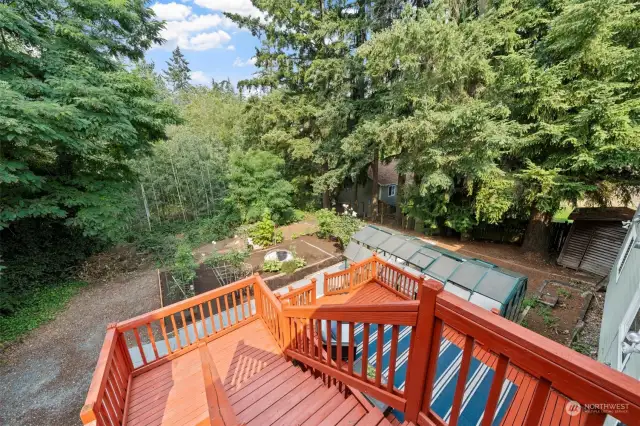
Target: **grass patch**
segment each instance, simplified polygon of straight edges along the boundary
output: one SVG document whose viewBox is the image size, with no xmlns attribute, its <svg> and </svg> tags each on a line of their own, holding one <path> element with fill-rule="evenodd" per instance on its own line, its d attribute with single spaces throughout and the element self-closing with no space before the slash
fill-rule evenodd
<svg viewBox="0 0 640 426">
<path fill-rule="evenodd" d="M 38 289 L 25 297 L 25 301 L 21 305 L 11 316 L 0 316 L 0 344 L 11 342 L 15 340 L 44 323 L 55 318 L 56 313 L 65 307 L 67 303 L 86 283 L 77 281 L 72 281 L 53 286 L 49 286 Z"/>
<path fill-rule="evenodd" d="M 566 289 L 562 288 L 558 288 L 557 291 L 558 296 L 560 296 L 566 299 L 572 298 L 570 297 L 572 296 L 571 292 Z"/>
</svg>

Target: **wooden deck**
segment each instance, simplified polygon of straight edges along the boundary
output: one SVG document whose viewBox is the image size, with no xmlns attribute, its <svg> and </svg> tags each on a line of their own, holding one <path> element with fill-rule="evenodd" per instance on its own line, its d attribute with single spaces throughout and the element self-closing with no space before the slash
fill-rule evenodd
<svg viewBox="0 0 640 426">
<path fill-rule="evenodd" d="M 254 425 L 366 425 L 390 424 L 377 409 L 366 409 L 354 395 L 345 396 L 335 385 L 327 386 L 323 380 L 285 360 L 276 342 L 261 321 L 255 321 L 207 344 L 207 349 L 239 424 Z M 133 378 L 129 400 L 127 424 L 132 426 L 153 425 L 194 425 L 208 420 L 207 398 L 199 351 L 195 350 Z"/>
</svg>

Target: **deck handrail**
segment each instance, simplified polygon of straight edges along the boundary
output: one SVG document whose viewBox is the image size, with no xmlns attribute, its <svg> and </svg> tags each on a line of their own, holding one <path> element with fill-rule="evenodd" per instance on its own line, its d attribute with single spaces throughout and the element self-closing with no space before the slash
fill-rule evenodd
<svg viewBox="0 0 640 426">
<path fill-rule="evenodd" d="M 85 425 L 96 425 L 109 424 L 108 419 L 118 419 L 118 421 L 126 416 L 126 396 L 130 387 L 133 365 L 121 333 L 117 331 L 115 324 L 109 324 L 107 331 L 85 402 L 80 414 L 80 418 Z"/>
<path fill-rule="evenodd" d="M 608 413 L 626 424 L 634 424 L 640 416 L 640 381 L 602 364 L 588 357 L 484 309 L 448 292 L 441 292 L 436 299 L 430 355 L 427 367 L 428 371 L 424 385 L 418 422 L 423 425 L 428 420 L 437 424 L 445 424 L 429 408 L 436 364 L 441 331 L 445 324 L 466 336 L 461 369 L 469 364 L 474 344 L 480 344 L 485 350 L 494 353 L 498 360 L 494 377 L 485 410 L 485 415 L 493 417 L 507 367 L 511 365 L 534 377 L 538 382 L 523 425 L 537 425 L 542 419 L 546 402 L 550 392 L 555 391 L 565 397 L 567 401 L 575 401 L 588 410 L 585 425 L 601 425 Z M 452 414 L 459 408 L 464 389 L 464 382 L 458 381 Z M 410 417 L 416 413 L 406 412 Z"/>
<path fill-rule="evenodd" d="M 324 295 L 334 295 L 352 292 L 357 288 L 371 281 L 376 276 L 375 267 L 376 267 L 375 256 L 360 262 L 352 263 L 347 269 L 330 273 L 324 273 Z"/>
<path fill-rule="evenodd" d="M 278 296 L 282 304 L 287 304 L 291 306 L 295 306 L 314 305 L 316 302 L 316 285 L 317 281 L 316 278 L 312 278 L 310 283 L 308 285 L 295 289 L 291 288 L 289 292 Z"/>
</svg>

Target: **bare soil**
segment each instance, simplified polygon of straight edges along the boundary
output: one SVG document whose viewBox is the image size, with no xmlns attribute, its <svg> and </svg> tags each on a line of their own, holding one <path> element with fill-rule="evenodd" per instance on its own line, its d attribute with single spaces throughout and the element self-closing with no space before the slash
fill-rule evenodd
<svg viewBox="0 0 640 426">
<path fill-rule="evenodd" d="M 542 335 L 565 345 L 569 345 L 572 331 L 576 324 L 580 313 L 588 299 L 586 297 L 588 293 L 579 288 L 561 284 L 562 283 L 550 282 L 544 287 L 543 294 L 559 298 L 554 307 L 550 307 L 539 302 L 535 307 L 531 308 L 522 324 L 528 328 Z"/>
</svg>

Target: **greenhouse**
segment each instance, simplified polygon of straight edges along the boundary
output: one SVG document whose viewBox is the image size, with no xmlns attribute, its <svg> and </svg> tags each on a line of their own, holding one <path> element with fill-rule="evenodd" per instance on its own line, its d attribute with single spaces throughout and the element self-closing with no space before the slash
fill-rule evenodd
<svg viewBox="0 0 640 426">
<path fill-rule="evenodd" d="M 358 262 L 370 257 L 374 252 L 397 265 L 406 271 L 416 275 L 423 274 L 444 283 L 444 289 L 488 310 L 496 309 L 502 316 L 512 320 L 516 318 L 527 287 L 527 277 L 478 259 L 473 259 L 425 242 L 415 237 L 404 235 L 383 227 L 368 225 L 353 235 L 351 241 L 343 254 L 349 261 Z"/>
</svg>

